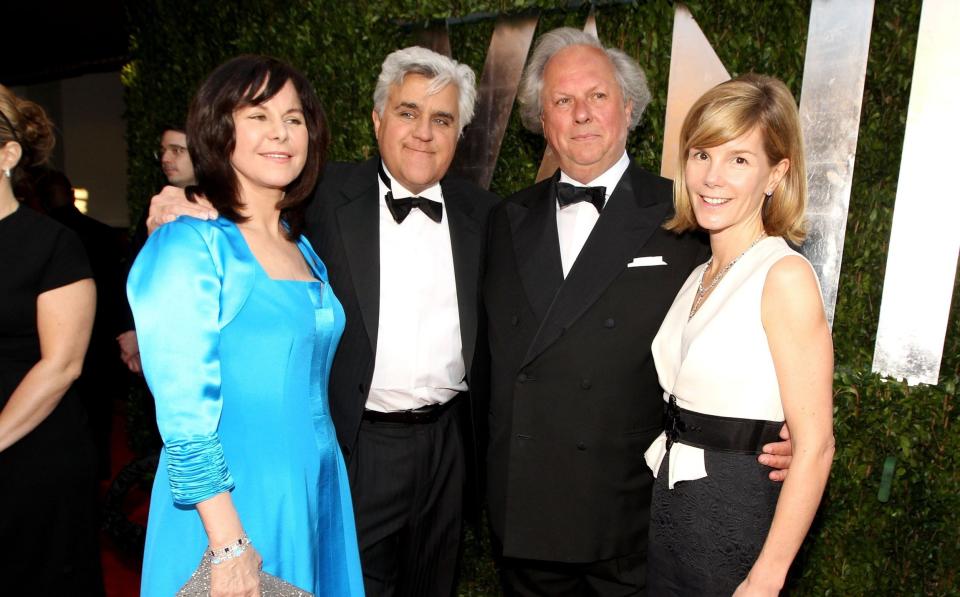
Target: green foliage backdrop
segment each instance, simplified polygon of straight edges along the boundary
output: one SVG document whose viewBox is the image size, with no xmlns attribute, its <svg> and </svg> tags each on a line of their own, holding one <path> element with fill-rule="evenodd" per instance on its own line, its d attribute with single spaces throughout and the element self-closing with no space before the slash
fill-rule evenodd
<svg viewBox="0 0 960 597">
<path fill-rule="evenodd" d="M 837 364 L 835 382 L 837 455 L 826 499 L 790 582 L 795 595 L 946 595 L 960 592 L 956 569 L 960 561 L 960 443 L 956 395 L 960 372 L 960 317 L 956 286 L 938 386 L 912 387 L 870 374 L 919 20 L 919 1 L 883 0 L 876 5 L 834 335 Z M 382 58 L 391 50 L 415 43 L 418 29 L 446 18 L 457 19 L 449 28 L 454 56 L 481 72 L 494 20 L 462 16 L 542 10 L 538 32 L 562 25 L 581 27 L 590 7 L 564 1 L 503 0 L 499 2 L 418 0 L 336 2 L 332 0 L 205 2 L 182 0 L 144 0 L 128 4 L 133 59 L 123 72 L 127 103 L 130 201 L 135 213 L 162 182 L 152 154 L 161 122 L 182 119 L 192 92 L 206 73 L 223 60 L 242 52 L 266 53 L 288 60 L 308 74 L 325 103 L 333 128 L 332 157 L 338 160 L 360 160 L 373 154 L 375 146 L 369 118 L 373 86 Z M 688 6 L 732 75 L 752 70 L 780 76 L 799 98 L 810 5 L 805 1 L 689 0 Z M 664 0 L 597 3 L 598 30 L 604 43 L 625 49 L 646 69 L 654 99 L 629 144 L 630 150 L 647 169 L 658 171 L 669 68 L 673 4 Z M 533 182 L 544 140 L 522 130 L 515 115 L 509 125 L 491 188 L 503 196 Z M 482 543 L 470 541 L 461 586 L 463 595 L 493 595 L 498 593 Z M 896 459 L 889 501 L 878 501 L 883 463 L 889 456 Z"/>
</svg>

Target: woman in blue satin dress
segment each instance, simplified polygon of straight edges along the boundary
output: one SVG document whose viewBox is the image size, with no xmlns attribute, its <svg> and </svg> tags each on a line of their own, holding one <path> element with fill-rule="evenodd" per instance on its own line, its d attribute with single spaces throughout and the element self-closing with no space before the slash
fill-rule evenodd
<svg viewBox="0 0 960 597">
<path fill-rule="evenodd" d="M 164 446 L 152 494 L 142 581 L 142 596 L 171 597 L 189 578 L 205 552 L 212 553 L 211 596 L 259 596 L 258 567 L 314 595 L 362 596 L 363 590 L 347 476 L 328 410 L 327 383 L 331 363 L 344 325 L 344 313 L 328 282 L 325 267 L 300 233 L 303 201 L 310 195 L 330 140 L 323 111 L 309 83 L 300 73 L 275 59 L 244 55 L 216 68 L 195 95 L 188 118 L 187 133 L 199 183 L 197 188 L 221 214 L 215 221 L 183 217 L 156 230 L 129 273 L 128 292 L 136 320 L 144 373 L 156 400 L 157 416 Z"/>
</svg>

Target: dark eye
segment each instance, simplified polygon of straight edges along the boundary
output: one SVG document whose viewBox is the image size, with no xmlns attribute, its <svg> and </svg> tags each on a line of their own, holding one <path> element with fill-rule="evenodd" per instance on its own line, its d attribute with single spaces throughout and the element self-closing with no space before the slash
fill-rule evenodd
<svg viewBox="0 0 960 597">
<path fill-rule="evenodd" d="M 748 163 L 747 159 L 741 156 L 739 156 L 735 158 L 735 163 L 738 165 L 747 165 Z"/>
<path fill-rule="evenodd" d="M 434 119 L 435 124 L 445 127 L 449 127 L 451 125 L 450 121 L 444 118 L 438 118 Z"/>
<path fill-rule="evenodd" d="M 706 153 L 702 151 L 698 150 L 693 150 L 691 153 L 691 159 L 698 160 L 702 161 L 708 159 L 708 157 Z"/>
<path fill-rule="evenodd" d="M 594 99 L 602 100 L 607 98 L 608 97 L 606 93 L 604 92 L 595 92 L 593 95 Z"/>
<path fill-rule="evenodd" d="M 303 121 L 299 118 L 295 117 L 290 117 L 288 118 L 287 118 L 286 122 L 291 125 L 301 125 Z"/>
<path fill-rule="evenodd" d="M 558 99 L 555 101 L 556 105 L 565 105 L 569 103 L 570 103 L 570 98 L 566 97 L 562 97 Z"/>
</svg>

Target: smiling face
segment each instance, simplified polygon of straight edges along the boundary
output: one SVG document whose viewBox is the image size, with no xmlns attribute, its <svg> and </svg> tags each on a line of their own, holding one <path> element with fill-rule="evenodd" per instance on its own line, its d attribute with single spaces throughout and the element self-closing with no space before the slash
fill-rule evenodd
<svg viewBox="0 0 960 597">
<path fill-rule="evenodd" d="M 763 230 L 762 211 L 765 194 L 772 193 L 789 168 L 789 162 L 786 158 L 771 166 L 764 148 L 762 131 L 755 128 L 735 139 L 711 148 L 690 148 L 686 159 L 684 175 L 691 205 L 698 224 L 712 234 L 725 233 L 729 236 L 755 237 Z"/>
<path fill-rule="evenodd" d="M 380 153 L 386 167 L 394 178 L 411 192 L 418 193 L 438 182 L 446 173 L 453 159 L 459 132 L 458 90 L 454 84 L 449 84 L 431 95 L 428 91 L 431 79 L 417 74 L 409 74 L 404 77 L 402 85 L 391 87 L 382 117 L 374 110 L 372 117 Z"/>
<path fill-rule="evenodd" d="M 556 53 L 546 64 L 541 92 L 542 112 L 541 117 L 545 138 L 558 157 L 562 171 L 574 179 L 585 184 L 596 178 L 616 163 L 624 153 L 632 106 L 631 102 L 625 103 L 612 63 L 601 49 L 587 46 L 570 46 Z"/>
<path fill-rule="evenodd" d="M 170 185 L 182 188 L 196 183 L 193 166 L 187 148 L 187 139 L 184 132 L 173 130 L 165 130 L 161 138 L 159 153 L 162 170 Z"/>
<path fill-rule="evenodd" d="M 231 164 L 236 174 L 242 196 L 247 197 L 264 191 L 281 192 L 299 175 L 304 166 L 308 148 L 308 133 L 299 97 L 292 83 L 288 81 L 277 94 L 262 104 L 242 107 L 234 111 L 235 146 L 231 159 Z"/>
</svg>

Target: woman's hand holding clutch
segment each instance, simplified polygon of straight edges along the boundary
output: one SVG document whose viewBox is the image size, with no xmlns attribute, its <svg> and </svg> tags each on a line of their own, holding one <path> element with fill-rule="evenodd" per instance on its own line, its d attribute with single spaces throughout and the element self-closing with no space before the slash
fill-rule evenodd
<svg viewBox="0 0 960 597">
<path fill-rule="evenodd" d="M 245 551 L 239 556 L 211 565 L 210 592 L 211 597 L 260 597 L 259 576 L 262 563 L 262 559 L 260 555 L 252 545 L 247 545 Z"/>
</svg>

